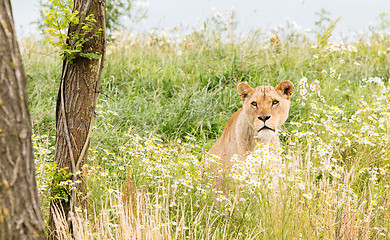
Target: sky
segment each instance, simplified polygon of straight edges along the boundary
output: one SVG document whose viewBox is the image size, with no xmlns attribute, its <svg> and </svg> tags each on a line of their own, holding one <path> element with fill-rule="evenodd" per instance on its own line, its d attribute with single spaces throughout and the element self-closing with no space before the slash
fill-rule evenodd
<svg viewBox="0 0 390 240">
<path fill-rule="evenodd" d="M 293 20 L 304 29 L 311 29 L 315 27 L 314 23 L 319 19 L 315 13 L 324 9 L 329 12 L 331 19 L 342 18 L 337 25 L 335 33 L 352 34 L 363 30 L 367 30 L 369 24 L 379 24 L 379 13 L 386 13 L 390 15 L 390 0 L 147 0 L 134 0 L 142 6 L 147 6 L 147 17 L 145 21 L 138 22 L 134 28 L 138 31 L 147 30 L 153 28 L 167 29 L 179 25 L 183 22 L 199 25 L 209 17 L 213 11 L 219 10 L 222 12 L 229 11 L 233 8 L 236 10 L 239 24 L 239 30 L 244 32 L 252 28 L 271 29 L 274 25 L 286 24 L 286 18 Z M 11 0 L 13 8 L 16 29 L 18 36 L 24 36 L 28 34 L 31 27 L 30 23 L 37 20 L 39 16 L 39 0 Z"/>
</svg>

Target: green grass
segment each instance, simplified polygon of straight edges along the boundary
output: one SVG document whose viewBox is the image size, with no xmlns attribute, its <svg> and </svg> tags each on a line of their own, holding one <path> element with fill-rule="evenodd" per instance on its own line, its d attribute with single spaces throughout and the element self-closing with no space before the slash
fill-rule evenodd
<svg viewBox="0 0 390 240">
<path fill-rule="evenodd" d="M 110 43 L 101 87 L 96 122 L 89 153 L 89 162 L 85 169 L 88 188 L 88 207 L 76 217 L 79 222 L 79 239 L 99 238 L 122 239 L 157 239 L 162 238 L 187 239 L 315 239 L 385 239 L 389 237 L 389 170 L 390 158 L 389 137 L 390 61 L 388 37 L 377 34 L 345 44 L 329 44 L 325 33 L 322 38 L 326 44 L 315 47 L 317 43 L 295 33 L 293 40 L 282 39 L 280 46 L 271 44 L 263 32 L 252 33 L 248 39 L 232 42 L 223 41 L 215 34 L 205 31 L 194 31 L 182 40 L 175 43 L 157 35 L 147 34 L 131 38 L 125 34 Z M 204 154 L 221 133 L 228 119 L 242 105 L 236 90 L 237 83 L 244 81 L 252 86 L 277 84 L 283 80 L 291 80 L 295 86 L 289 118 L 282 128 L 281 138 L 285 152 L 280 161 L 264 154 L 260 148 L 254 157 L 264 163 L 247 167 L 242 160 L 237 162 L 231 171 L 225 170 L 227 178 L 232 182 L 224 193 L 215 188 L 214 177 L 209 168 L 215 162 Z M 29 38 L 23 52 L 23 58 L 29 80 L 30 109 L 33 126 L 38 182 L 44 215 L 47 220 L 54 146 L 55 105 L 62 63 L 55 50 L 38 41 Z M 127 178 L 132 184 L 131 190 L 122 191 L 122 185 Z M 130 200 L 130 206 L 122 203 Z M 252 169 L 254 173 L 244 174 Z"/>
</svg>

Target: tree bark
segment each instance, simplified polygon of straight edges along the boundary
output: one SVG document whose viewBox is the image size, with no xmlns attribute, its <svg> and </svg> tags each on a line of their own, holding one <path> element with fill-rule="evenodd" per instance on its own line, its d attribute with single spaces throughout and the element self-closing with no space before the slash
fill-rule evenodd
<svg viewBox="0 0 390 240">
<path fill-rule="evenodd" d="M 92 128 L 103 63 L 104 59 L 105 43 L 105 0 L 74 0 L 73 11 L 79 11 L 81 20 L 85 16 L 93 14 L 96 21 L 91 32 L 84 38 L 87 38 L 97 33 L 99 34 L 84 44 L 82 53 L 94 53 L 100 56 L 100 59 L 90 59 L 79 55 L 71 62 L 65 59 L 63 65 L 61 82 L 57 100 L 56 129 L 56 136 L 55 159 L 58 170 L 64 169 L 69 173 L 73 173 L 78 172 L 87 160 L 87 154 L 89 146 L 89 140 Z M 51 204 L 49 224 L 53 230 L 55 229 L 54 208 L 59 209 L 64 217 L 68 219 L 69 213 L 73 211 L 76 205 L 82 206 L 83 192 L 83 182 L 82 174 L 78 174 L 76 179 L 82 181 L 77 185 L 77 197 L 74 193 L 70 193 L 63 199 L 56 199 L 52 200 Z M 76 34 L 81 28 L 80 24 L 69 28 L 69 36 Z M 50 238 L 56 239 L 54 231 Z M 73 176 L 71 179 L 76 180 Z"/>
<path fill-rule="evenodd" d="M 27 90 L 27 81 L 19 49 L 16 38 L 11 5 L 9 0 L 0 1 L 0 239 L 4 240 L 23 239 L 45 239 L 44 230 L 37 190 L 35 175 L 35 170 L 31 137 L 31 125 L 30 116 L 28 111 Z"/>
</svg>

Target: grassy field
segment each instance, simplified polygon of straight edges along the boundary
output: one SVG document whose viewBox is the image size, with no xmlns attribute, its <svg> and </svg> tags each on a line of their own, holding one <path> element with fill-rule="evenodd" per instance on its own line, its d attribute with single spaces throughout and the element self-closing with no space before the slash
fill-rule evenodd
<svg viewBox="0 0 390 240">
<path fill-rule="evenodd" d="M 88 164 L 83 167 L 87 183 L 87 208 L 78 210 L 74 218 L 76 239 L 390 239 L 389 167 L 390 161 L 390 67 L 390 47 L 389 36 L 373 32 L 363 38 L 344 42 L 330 42 L 331 27 L 314 40 L 295 32 L 286 32 L 278 39 L 261 31 L 252 32 L 245 38 L 233 39 L 230 30 L 194 30 L 185 36 L 175 37 L 176 29 L 165 35 L 161 32 L 133 35 L 116 32 L 109 45 L 94 129 Z M 236 90 L 237 83 L 244 81 L 252 86 L 276 84 L 283 80 L 291 80 L 295 86 L 289 118 L 280 133 L 284 151 L 281 157 L 270 155 L 262 145 L 246 160 L 236 159 L 232 169 L 221 169 L 231 184 L 224 192 L 215 188 L 215 180 L 209 166 L 218 160 L 205 153 L 221 133 L 227 120 L 242 105 Z M 38 183 L 44 217 L 48 219 L 48 206 L 54 165 L 55 105 L 61 69 L 61 61 L 57 52 L 40 41 L 29 39 L 23 41 L 23 58 L 29 80 L 29 93 Z M 64 223 L 63 238 L 70 239 Z"/>
</svg>

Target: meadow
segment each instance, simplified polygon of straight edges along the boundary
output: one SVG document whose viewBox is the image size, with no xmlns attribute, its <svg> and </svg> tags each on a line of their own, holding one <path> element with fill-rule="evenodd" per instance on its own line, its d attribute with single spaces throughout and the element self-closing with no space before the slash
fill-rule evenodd
<svg viewBox="0 0 390 240">
<path fill-rule="evenodd" d="M 236 38 L 234 28 L 211 21 L 210 26 L 182 33 L 180 27 L 167 32 L 157 31 L 135 35 L 124 32 L 114 32 L 109 44 L 89 154 L 89 161 L 82 169 L 87 185 L 87 207 L 78 209 L 73 218 L 76 239 L 390 239 L 390 177 L 390 85 L 390 35 L 375 30 L 353 40 L 331 41 L 333 25 L 322 29 L 314 39 L 290 29 L 271 34 L 260 29 Z M 284 152 L 278 157 L 267 152 L 267 146 L 260 146 L 246 159 L 235 159 L 232 169 L 220 169 L 231 183 L 227 190 L 217 189 L 210 166 L 218 162 L 217 157 L 208 155 L 207 151 L 222 132 L 226 122 L 242 103 L 236 91 L 237 83 L 245 81 L 252 86 L 267 85 L 276 86 L 281 80 L 291 80 L 295 86 L 289 118 L 280 131 Z M 44 218 L 47 222 L 51 187 L 54 170 L 55 105 L 62 64 L 57 51 L 40 40 L 29 38 L 22 40 L 23 58 L 27 74 L 37 179 Z M 67 221 L 59 218 L 63 228 L 58 229 L 63 239 L 72 239 L 66 228 Z M 63 181 L 62 185 L 72 187 L 72 181 Z"/>
</svg>

